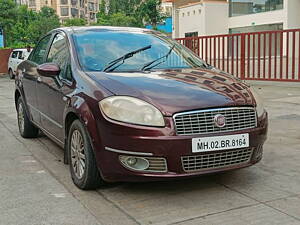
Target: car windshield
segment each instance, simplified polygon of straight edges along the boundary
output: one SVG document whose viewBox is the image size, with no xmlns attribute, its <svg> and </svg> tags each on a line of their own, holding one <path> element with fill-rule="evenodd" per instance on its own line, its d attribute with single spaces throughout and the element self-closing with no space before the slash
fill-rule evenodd
<svg viewBox="0 0 300 225">
<path fill-rule="evenodd" d="M 205 63 L 191 51 L 175 41 L 157 32 L 134 32 L 116 31 L 90 30 L 88 31 L 84 31 L 73 34 L 73 38 L 81 66 L 86 71 L 102 71 L 113 61 L 129 53 L 145 47 L 146 46 L 151 46 L 151 47 L 139 52 L 124 60 L 124 62 L 120 62 L 121 65 L 117 66 L 113 71 L 118 72 L 138 71 L 147 69 L 147 65 L 152 62 L 155 61 L 148 69 L 155 70 L 172 69 L 193 68 L 206 66 Z"/>
</svg>

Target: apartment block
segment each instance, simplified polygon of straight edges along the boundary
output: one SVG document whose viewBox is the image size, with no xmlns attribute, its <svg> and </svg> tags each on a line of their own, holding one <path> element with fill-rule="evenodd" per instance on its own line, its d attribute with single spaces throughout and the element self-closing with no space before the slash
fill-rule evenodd
<svg viewBox="0 0 300 225">
<path fill-rule="evenodd" d="M 99 9 L 99 1 L 101 0 L 17 0 L 17 3 L 21 4 L 25 4 L 29 7 L 28 8 L 35 11 L 39 11 L 42 7 L 47 6 L 53 8 L 56 12 L 62 22 L 67 19 L 74 18 L 82 18 L 86 19 L 88 23 L 96 22 L 96 14 L 98 13 Z"/>
</svg>

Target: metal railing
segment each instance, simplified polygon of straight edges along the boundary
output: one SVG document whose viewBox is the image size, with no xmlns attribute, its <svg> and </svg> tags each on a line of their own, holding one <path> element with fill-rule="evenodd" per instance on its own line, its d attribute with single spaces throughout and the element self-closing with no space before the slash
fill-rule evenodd
<svg viewBox="0 0 300 225">
<path fill-rule="evenodd" d="M 300 29 L 290 29 L 292 30 L 286 30 L 232 34 L 208 36 L 180 38 L 176 40 L 192 50 L 204 60 L 213 66 L 238 77 L 245 80 L 257 80 L 280 81 L 300 82 Z"/>
</svg>

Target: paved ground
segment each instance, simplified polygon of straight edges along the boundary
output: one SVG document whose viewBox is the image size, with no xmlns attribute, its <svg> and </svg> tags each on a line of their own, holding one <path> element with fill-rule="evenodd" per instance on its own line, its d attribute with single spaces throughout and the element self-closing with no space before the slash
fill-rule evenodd
<svg viewBox="0 0 300 225">
<path fill-rule="evenodd" d="M 0 78 L 0 224 L 13 224 L 32 225 L 36 224 L 87 225 L 101 224 L 108 225 L 120 224 L 124 225 L 141 224 L 178 224 L 182 225 L 199 224 L 220 224 L 224 225 L 241 224 L 276 224 L 280 225 L 295 224 L 300 224 L 300 92 L 300 87 L 280 87 L 257 85 L 256 87 L 266 100 L 266 107 L 270 114 L 270 127 L 269 138 L 265 147 L 264 159 L 258 165 L 248 168 L 219 175 L 207 176 L 189 180 L 169 182 L 151 183 L 129 183 L 115 184 L 97 191 L 80 191 L 73 185 L 69 175 L 68 167 L 62 163 L 63 151 L 46 137 L 25 140 L 20 137 L 17 129 L 16 116 L 13 100 L 14 83 L 6 78 Z"/>
</svg>

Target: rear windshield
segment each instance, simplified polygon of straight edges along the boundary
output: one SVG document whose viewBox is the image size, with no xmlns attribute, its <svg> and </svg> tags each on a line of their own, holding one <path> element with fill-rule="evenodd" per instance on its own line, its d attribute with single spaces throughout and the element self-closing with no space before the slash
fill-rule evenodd
<svg viewBox="0 0 300 225">
<path fill-rule="evenodd" d="M 165 36 L 155 32 L 143 33 L 145 32 L 136 32 L 108 31 L 93 30 L 73 34 L 73 38 L 80 63 L 83 69 L 87 71 L 101 71 L 112 61 L 128 53 L 142 48 L 151 45 L 151 48 L 134 55 L 134 56 L 124 61 L 122 65 L 115 69 L 115 71 L 138 71 L 142 69 L 144 65 L 165 55 L 173 48 L 166 60 L 162 60 L 158 65 L 153 67 L 152 70 L 154 70 L 188 68 L 202 67 L 204 63 L 202 60 L 191 51 L 177 42 Z"/>
</svg>

